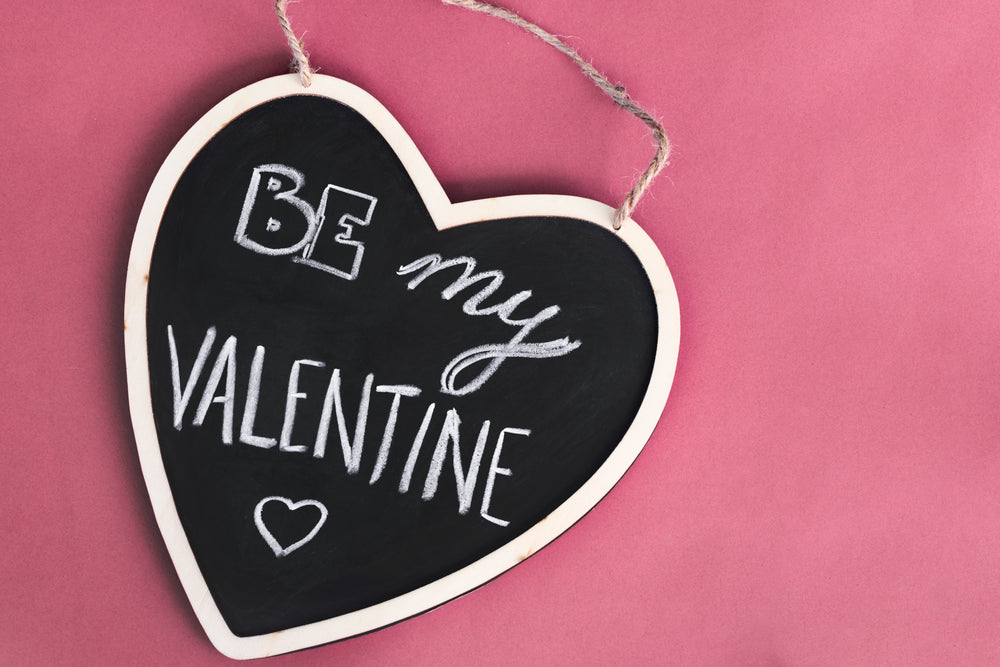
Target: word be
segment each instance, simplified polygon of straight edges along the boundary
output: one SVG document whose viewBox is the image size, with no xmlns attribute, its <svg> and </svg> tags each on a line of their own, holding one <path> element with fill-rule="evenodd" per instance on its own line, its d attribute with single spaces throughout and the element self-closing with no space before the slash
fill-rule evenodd
<svg viewBox="0 0 1000 667">
<path fill-rule="evenodd" d="M 261 380 L 266 349 L 258 344 L 253 355 L 239 430 L 239 442 L 251 446 L 291 453 L 311 453 L 317 460 L 325 457 L 331 428 L 335 428 L 347 475 L 354 475 L 360 471 L 370 421 L 372 392 L 392 395 L 391 403 L 385 416 L 382 436 L 369 480 L 373 486 L 383 475 L 396 438 L 396 427 L 403 400 L 419 396 L 423 392 L 414 385 L 375 384 L 374 374 L 366 374 L 352 433 L 347 422 L 339 368 L 334 368 L 330 375 L 312 445 L 293 444 L 293 435 L 299 403 L 310 397 L 298 387 L 300 375 L 304 368 L 321 369 L 327 367 L 324 361 L 298 359 L 292 362 L 284 395 L 283 423 L 279 436 L 266 436 L 254 432 L 261 391 Z M 460 439 L 461 415 L 453 408 L 445 412 L 424 481 L 421 498 L 426 501 L 435 497 L 440 477 L 450 449 L 460 515 L 467 514 L 473 504 L 481 467 L 491 436 L 492 425 L 490 419 L 482 422 L 468 467 L 463 466 Z M 201 427 L 214 403 L 222 406 L 222 443 L 233 445 L 236 402 L 237 338 L 229 335 L 219 350 L 206 380 L 191 422 L 193 427 Z M 183 429 L 184 417 L 213 348 L 217 333 L 215 327 L 208 328 L 186 380 L 182 382 L 179 357 L 172 324 L 167 329 L 173 396 L 173 427 L 179 431 Z M 490 515 L 490 508 L 497 476 L 512 476 L 512 471 L 499 464 L 506 437 L 514 435 L 528 437 L 530 429 L 504 427 L 496 434 L 479 510 L 482 518 L 502 527 L 510 522 Z M 408 452 L 398 486 L 398 493 L 408 493 L 437 406 L 432 402 L 425 410 Z"/>
<path fill-rule="evenodd" d="M 314 209 L 310 204 L 296 195 L 306 180 L 301 172 L 282 164 L 264 164 L 253 170 L 234 238 L 239 245 L 262 254 L 274 256 L 290 255 L 301 251 L 301 256 L 293 257 L 294 261 L 316 268 L 347 280 L 354 280 L 358 277 L 364 252 L 364 243 L 353 238 L 354 225 L 369 226 L 377 199 L 372 196 L 330 184 L 325 187 L 318 208 Z M 327 208 L 340 212 L 336 226 L 324 233 Z"/>
</svg>

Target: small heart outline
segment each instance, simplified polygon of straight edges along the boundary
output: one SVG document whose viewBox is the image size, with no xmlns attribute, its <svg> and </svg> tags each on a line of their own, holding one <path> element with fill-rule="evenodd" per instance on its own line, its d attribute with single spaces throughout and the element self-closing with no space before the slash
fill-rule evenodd
<svg viewBox="0 0 1000 667">
<path fill-rule="evenodd" d="M 254 511 L 254 522 L 260 534 L 278 558 L 284 557 L 312 540 L 325 523 L 328 517 L 328 511 L 324 504 L 317 500 L 309 499 L 293 502 L 288 498 L 280 496 L 268 496 L 258 502 Z M 290 511 L 294 511 L 302 507 L 309 506 L 317 507 L 321 511 L 321 516 L 310 532 L 303 538 L 287 547 L 283 547 L 269 530 L 263 520 L 262 514 L 264 506 L 270 501 L 278 501 L 283 503 Z"/>
</svg>

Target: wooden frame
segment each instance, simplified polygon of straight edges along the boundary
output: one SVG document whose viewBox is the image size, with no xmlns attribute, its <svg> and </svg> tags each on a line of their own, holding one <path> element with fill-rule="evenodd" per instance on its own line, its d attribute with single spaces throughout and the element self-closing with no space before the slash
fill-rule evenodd
<svg viewBox="0 0 1000 667">
<path fill-rule="evenodd" d="M 452 204 L 408 134 L 381 104 L 363 90 L 333 77 L 316 75 L 310 88 L 302 88 L 297 75 L 290 74 L 262 80 L 230 95 L 199 120 L 171 151 L 155 178 L 141 211 L 129 259 L 125 299 L 125 344 L 130 408 L 140 461 L 156 519 L 189 601 L 214 646 L 228 657 L 243 659 L 279 654 L 358 635 L 414 616 L 462 595 L 498 576 L 554 540 L 597 504 L 619 480 L 638 455 L 657 424 L 673 380 L 679 345 L 679 305 L 671 276 L 657 247 L 635 222 L 628 219 L 617 233 L 639 258 L 653 288 L 659 320 L 656 354 L 650 382 L 640 407 L 625 436 L 599 470 L 567 500 L 542 521 L 489 555 L 435 582 L 376 605 L 327 620 L 266 635 L 239 637 L 231 632 L 215 604 L 184 533 L 166 477 L 154 422 L 150 394 L 146 326 L 147 284 L 154 242 L 168 201 L 179 178 L 192 159 L 219 130 L 242 113 L 271 99 L 304 94 L 328 97 L 355 109 L 379 130 L 397 154 L 412 179 L 439 230 L 484 220 L 525 216 L 551 216 L 581 219 L 610 229 L 614 209 L 598 202 L 576 197 L 552 195 L 509 196 Z"/>
</svg>

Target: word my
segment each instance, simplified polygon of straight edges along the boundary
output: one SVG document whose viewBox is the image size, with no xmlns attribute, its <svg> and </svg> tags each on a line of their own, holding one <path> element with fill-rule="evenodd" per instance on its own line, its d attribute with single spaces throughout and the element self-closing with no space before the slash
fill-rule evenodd
<svg viewBox="0 0 1000 667">
<path fill-rule="evenodd" d="M 568 337 L 544 342 L 524 342 L 528 335 L 542 323 L 556 316 L 561 311 L 558 305 L 546 307 L 529 318 L 513 318 L 513 312 L 533 295 L 530 290 L 521 291 L 492 306 L 482 307 L 482 303 L 500 289 L 505 275 L 497 269 L 475 273 L 476 260 L 466 256 L 444 260 L 440 254 L 429 254 L 399 268 L 397 275 L 417 274 L 407 283 L 408 290 L 413 290 L 432 274 L 452 268 L 461 268 L 461 275 L 441 291 L 441 298 L 448 301 L 462 291 L 485 280 L 485 284 L 462 304 L 462 311 L 469 316 L 496 315 L 502 323 L 518 329 L 517 333 L 506 343 L 480 345 L 460 353 L 447 364 L 441 376 L 441 391 L 446 394 L 465 395 L 478 390 L 499 368 L 505 360 L 516 357 L 537 359 L 564 356 L 581 346 L 581 340 L 570 341 Z M 478 374 L 464 384 L 456 387 L 457 375 L 481 362 L 486 364 Z"/>
</svg>

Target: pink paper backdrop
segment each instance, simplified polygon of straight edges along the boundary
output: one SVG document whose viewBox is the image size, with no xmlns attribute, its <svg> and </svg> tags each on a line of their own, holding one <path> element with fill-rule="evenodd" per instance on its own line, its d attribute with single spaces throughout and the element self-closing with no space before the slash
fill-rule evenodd
<svg viewBox="0 0 1000 667">
<path fill-rule="evenodd" d="M 438 610 L 365 637 L 272 660 L 270 664 L 997 664 L 1000 660 L 1000 156 L 1000 11 L 994 2 L 765 2 L 522 0 L 512 7 L 559 33 L 663 120 L 677 147 L 672 164 L 635 214 L 668 259 L 681 298 L 683 337 L 677 379 L 660 425 L 639 460 L 607 499 L 565 536 L 500 579 Z M 188 605 L 155 525 L 139 469 L 127 408 L 121 327 L 126 256 L 145 192 L 165 154 L 195 120 L 229 92 L 284 70 L 289 58 L 269 1 L 194 2 L 190 0 L 85 3 L 38 0 L 5 7 L 0 66 L 3 188 L 0 192 L 0 662 L 7 664 L 221 664 Z M 616 203 L 652 154 L 644 126 L 610 104 L 557 53 L 506 24 L 431 0 L 306 0 L 290 9 L 317 66 L 373 92 L 408 129 L 454 201 L 498 195 L 554 192 Z"/>
</svg>

